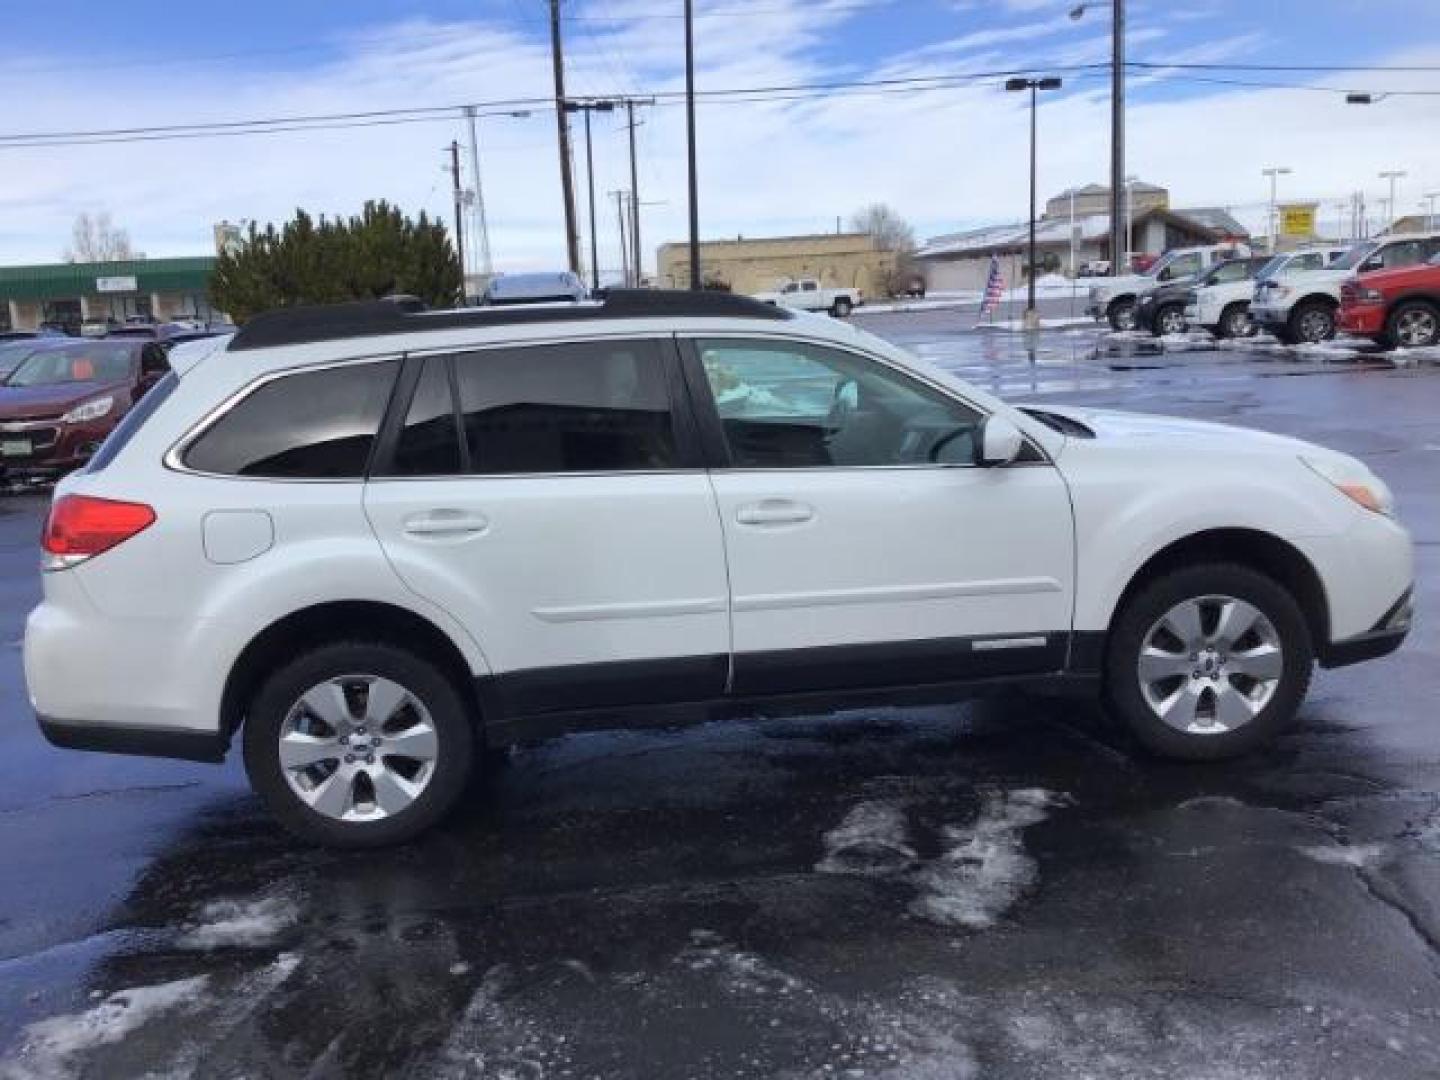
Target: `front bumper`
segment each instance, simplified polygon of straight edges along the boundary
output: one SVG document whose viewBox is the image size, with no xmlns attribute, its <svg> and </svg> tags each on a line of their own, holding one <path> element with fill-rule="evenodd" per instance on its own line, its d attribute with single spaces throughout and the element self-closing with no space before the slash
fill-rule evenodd
<svg viewBox="0 0 1440 1080">
<path fill-rule="evenodd" d="M 0 421 L 0 475 L 45 476 L 59 476 L 85 465 L 116 424 L 110 416 L 100 420 L 77 424 L 64 423 L 57 419 L 41 420 Z"/>
<path fill-rule="evenodd" d="M 1386 656 L 1398 650 L 1406 638 L 1413 623 L 1413 590 L 1407 590 L 1370 631 L 1339 641 L 1328 643 L 1319 650 L 1319 661 L 1324 668 L 1336 668 Z"/>
<path fill-rule="evenodd" d="M 1383 334 L 1385 319 L 1385 311 L 1382 306 L 1374 304 L 1343 305 L 1340 310 L 1337 326 L 1340 331 L 1357 336 L 1377 338 Z"/>
</svg>

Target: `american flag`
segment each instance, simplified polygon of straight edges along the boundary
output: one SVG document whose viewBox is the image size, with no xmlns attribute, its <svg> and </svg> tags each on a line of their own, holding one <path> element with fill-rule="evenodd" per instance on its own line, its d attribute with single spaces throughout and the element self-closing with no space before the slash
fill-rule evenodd
<svg viewBox="0 0 1440 1080">
<path fill-rule="evenodd" d="M 1005 279 L 998 256 L 992 255 L 985 291 L 979 314 L 982 318 L 987 315 L 992 314 L 997 308 L 1006 288 Z"/>
</svg>

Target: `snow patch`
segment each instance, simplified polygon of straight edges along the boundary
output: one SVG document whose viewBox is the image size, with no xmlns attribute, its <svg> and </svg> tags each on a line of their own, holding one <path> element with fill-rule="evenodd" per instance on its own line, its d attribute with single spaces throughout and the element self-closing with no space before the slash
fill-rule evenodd
<svg viewBox="0 0 1440 1080">
<path fill-rule="evenodd" d="M 990 928 L 1034 882 L 1038 868 L 1024 846 L 1022 830 L 1046 819 L 1048 809 L 1061 803 L 1055 794 L 1041 788 L 986 792 L 978 818 L 966 826 L 949 826 L 943 831 L 951 846 L 943 855 L 917 872 L 915 879 L 922 892 L 911 905 L 912 913 L 944 925 L 980 930 Z"/>
<path fill-rule="evenodd" d="M 907 842 L 907 825 L 902 810 L 894 804 L 882 802 L 864 802 L 855 806 L 838 825 L 823 836 L 825 855 L 815 866 L 816 872 L 865 876 L 880 876 L 898 873 L 912 866 L 917 860 L 917 853 Z"/>
<path fill-rule="evenodd" d="M 76 1057 L 99 1047 L 119 1042 L 158 1015 L 195 1002 L 207 986 L 208 976 L 202 975 L 168 983 L 122 990 L 111 994 L 86 1012 L 49 1018 L 30 1025 L 25 1029 L 16 1058 L 0 1062 L 0 1076 L 8 1080 L 54 1080 L 58 1077 L 78 1075 Z"/>
<path fill-rule="evenodd" d="M 1384 846 L 1377 844 L 1365 844 L 1361 845 L 1326 845 L 1306 846 L 1299 849 L 1300 854 L 1318 863 L 1351 867 L 1357 869 L 1371 869 L 1378 866 L 1386 860 L 1386 852 Z"/>
<path fill-rule="evenodd" d="M 226 948 L 252 948 L 264 946 L 298 922 L 299 910 L 287 897 L 273 896 L 249 901 L 220 900 L 207 903 L 199 912 L 195 922 L 176 942 L 182 948 L 205 951 Z"/>
<path fill-rule="evenodd" d="M 787 996 L 803 990 L 804 983 L 775 967 L 758 955 L 736 948 L 720 935 L 708 930 L 692 930 L 690 943 L 677 957 L 678 962 L 692 971 L 717 975 L 724 989 L 733 993 L 761 996 L 774 995 Z"/>
</svg>

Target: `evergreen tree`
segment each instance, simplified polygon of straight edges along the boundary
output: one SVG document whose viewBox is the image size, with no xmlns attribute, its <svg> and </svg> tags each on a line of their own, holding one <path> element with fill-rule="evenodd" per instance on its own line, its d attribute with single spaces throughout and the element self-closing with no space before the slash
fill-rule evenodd
<svg viewBox="0 0 1440 1080">
<path fill-rule="evenodd" d="M 210 292 L 215 305 L 240 323 L 262 311 L 278 307 L 379 298 L 394 294 L 409 294 L 436 308 L 453 305 L 461 299 L 463 281 L 458 259 L 443 223 L 422 211 L 414 221 L 383 200 L 367 202 L 359 215 L 345 219 L 320 216 L 318 221 L 302 209 L 278 230 L 270 223 L 262 232 L 254 224 L 234 250 L 221 253 L 211 279 Z"/>
</svg>

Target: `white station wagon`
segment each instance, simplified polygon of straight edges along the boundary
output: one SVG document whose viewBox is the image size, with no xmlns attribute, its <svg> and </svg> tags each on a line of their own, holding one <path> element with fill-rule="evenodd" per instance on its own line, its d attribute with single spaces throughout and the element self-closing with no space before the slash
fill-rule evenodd
<svg viewBox="0 0 1440 1080">
<path fill-rule="evenodd" d="M 436 823 L 459 799 L 481 749 L 588 727 L 674 722 L 730 710 L 818 710 L 841 702 L 954 700 L 999 684 L 1097 692 L 1151 751 L 1194 760 L 1251 750 L 1293 718 L 1316 663 L 1341 665 L 1394 651 L 1409 629 L 1413 553 L 1384 484 L 1358 460 L 1301 442 L 1204 423 L 1083 410 L 1014 408 L 848 325 L 722 294 L 614 291 L 602 303 L 433 312 L 396 300 L 281 311 L 255 318 L 236 335 L 177 348 L 171 375 L 146 396 L 84 470 L 59 484 L 44 536 L 44 600 L 28 619 L 24 668 L 42 731 L 58 746 L 220 761 L 239 734 L 250 780 L 282 823 L 311 840 L 351 847 L 396 842 Z"/>
</svg>

